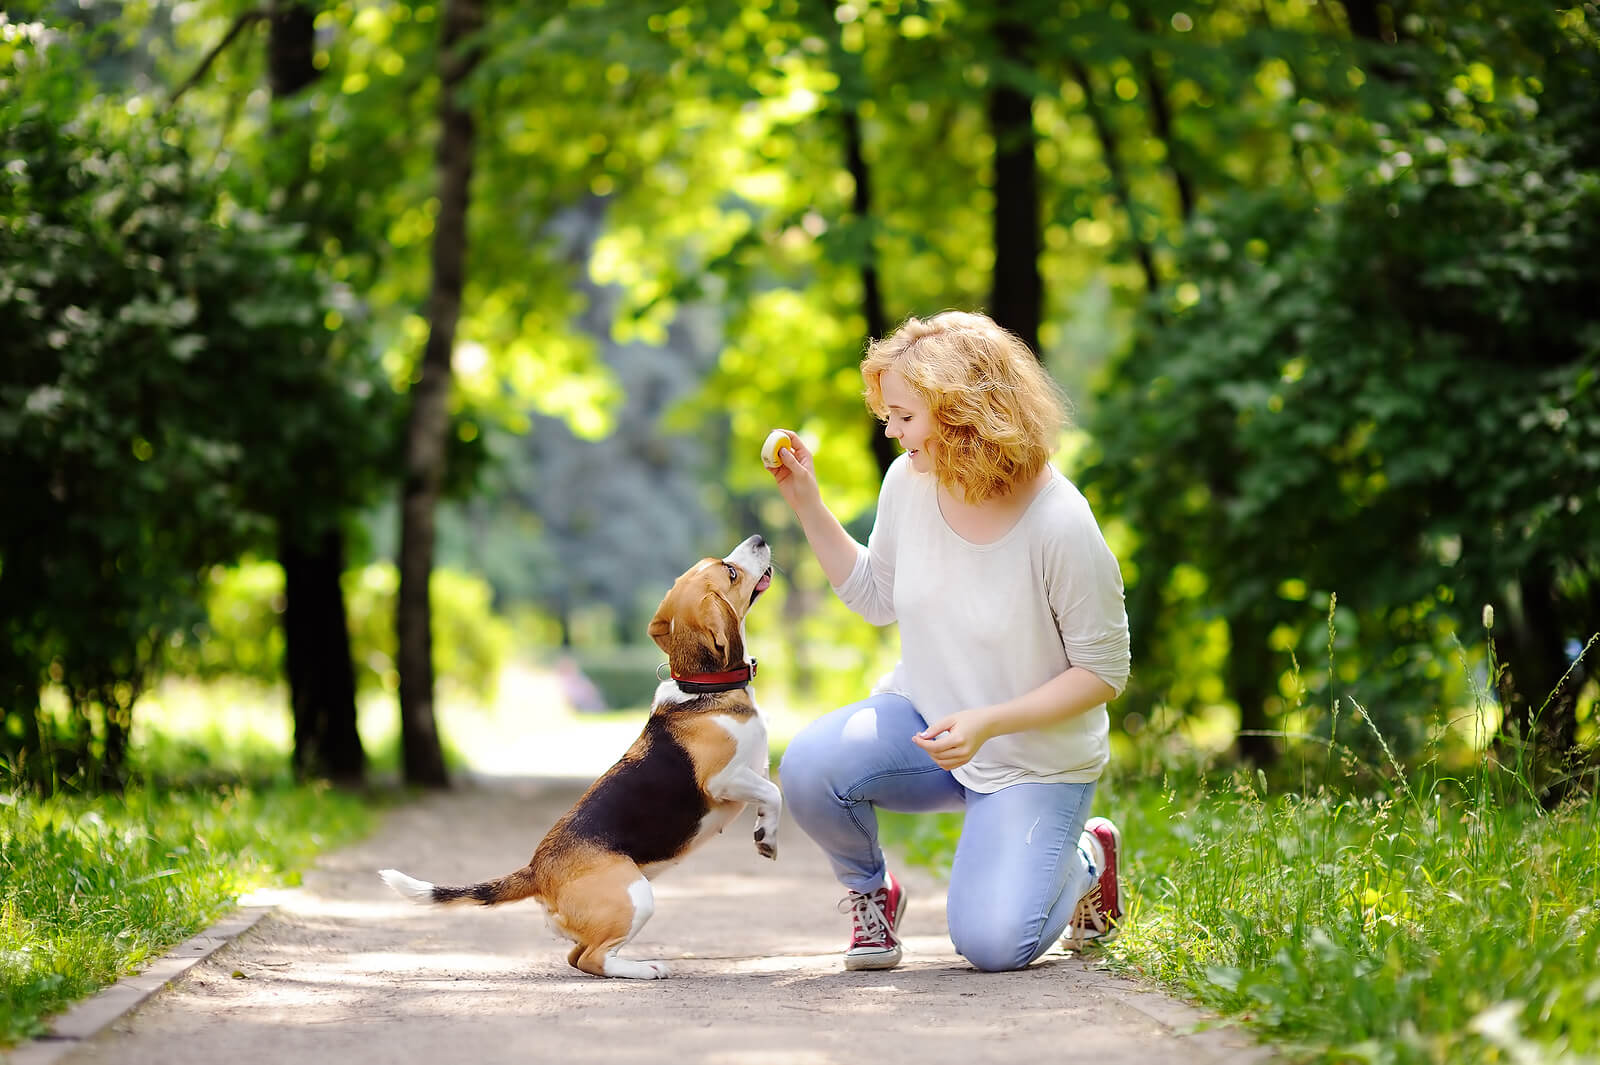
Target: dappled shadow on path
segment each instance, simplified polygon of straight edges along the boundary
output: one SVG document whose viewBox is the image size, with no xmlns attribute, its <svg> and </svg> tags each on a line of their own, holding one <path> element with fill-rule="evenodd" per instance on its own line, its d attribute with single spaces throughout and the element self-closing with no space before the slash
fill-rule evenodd
<svg viewBox="0 0 1600 1065">
<path fill-rule="evenodd" d="M 574 971 L 536 903 L 493 908 L 418 908 L 388 892 L 375 871 L 390 864 L 427 880 L 465 882 L 506 872 L 523 863 L 542 832 L 579 794 L 573 784 L 521 780 L 487 786 L 479 783 L 396 810 L 376 837 L 325 859 L 257 930 L 194 971 L 158 1000 L 74 1057 L 75 1062 L 136 1065 L 413 1062 L 710 1063 L 946 1063 L 1029 1058 L 1102 1062 L 1242 1060 L 1237 1049 L 1177 1035 L 1114 991 L 1116 982 L 1076 957 L 1052 956 L 1019 973 L 982 975 L 956 956 L 945 934 L 941 885 L 907 870 L 914 905 L 907 916 L 907 963 L 895 971 L 848 973 L 839 967 L 847 920 L 833 908 L 841 892 L 817 849 L 786 823 L 776 865 L 757 857 L 749 837 L 749 816 L 657 881 L 657 914 L 624 954 L 668 961 L 674 976 L 659 982 L 601 980 Z"/>
</svg>

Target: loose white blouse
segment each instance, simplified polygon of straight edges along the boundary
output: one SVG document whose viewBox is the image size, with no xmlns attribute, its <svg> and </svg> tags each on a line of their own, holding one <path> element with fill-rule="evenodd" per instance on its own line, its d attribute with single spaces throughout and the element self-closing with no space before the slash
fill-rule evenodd
<svg viewBox="0 0 1600 1065">
<path fill-rule="evenodd" d="M 847 606 L 875 625 L 899 622 L 902 660 L 872 690 L 905 695 L 930 723 L 950 713 L 1005 701 L 1033 690 L 1074 665 L 1089 670 L 1121 694 L 1130 672 L 1129 634 L 1120 570 L 1081 491 L 1056 469 L 1011 530 L 994 543 L 973 544 L 952 531 L 938 507 L 935 477 L 915 471 L 905 455 L 895 461 L 883 481 L 874 528 L 846 581 L 833 589 Z M 953 772 L 962 785 L 985 794 L 1019 782 L 1092 782 L 1109 760 L 1109 719 L 1103 703 L 1057 726 L 992 737 L 972 760 Z"/>
</svg>

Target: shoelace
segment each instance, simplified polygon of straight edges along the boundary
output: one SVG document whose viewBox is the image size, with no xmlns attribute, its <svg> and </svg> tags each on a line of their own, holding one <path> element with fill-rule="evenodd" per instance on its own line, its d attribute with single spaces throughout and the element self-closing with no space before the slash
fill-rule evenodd
<svg viewBox="0 0 1600 1065">
<path fill-rule="evenodd" d="M 853 921 L 853 939 L 857 942 L 892 943 L 895 939 L 884 911 L 872 894 L 865 894 L 852 891 L 840 901 L 838 908 L 842 912 L 851 914 Z"/>
<path fill-rule="evenodd" d="M 1071 921 L 1071 925 L 1074 930 L 1084 933 L 1104 934 L 1109 927 L 1109 923 L 1103 914 L 1101 908 L 1102 899 L 1100 885 L 1096 882 L 1085 895 L 1081 898 Z"/>
</svg>

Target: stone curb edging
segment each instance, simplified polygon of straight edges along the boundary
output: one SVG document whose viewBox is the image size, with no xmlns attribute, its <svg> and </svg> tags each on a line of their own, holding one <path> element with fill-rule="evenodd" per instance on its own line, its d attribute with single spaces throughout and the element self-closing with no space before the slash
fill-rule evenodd
<svg viewBox="0 0 1600 1065">
<path fill-rule="evenodd" d="M 168 951 L 137 974 L 123 978 L 68 1009 L 52 1021 L 49 1032 L 0 1055 L 7 1065 L 53 1065 L 116 1021 L 130 1013 L 155 993 L 247 932 L 276 908 L 271 906 L 244 906 Z"/>
<path fill-rule="evenodd" d="M 1111 977 L 1102 989 L 1109 999 L 1119 1006 L 1168 1031 L 1185 1042 L 1199 1055 L 1196 1062 L 1236 1065 L 1266 1065 L 1277 1060 L 1277 1051 L 1269 1044 L 1258 1040 L 1247 1031 L 1232 1025 L 1220 1018 L 1158 990 L 1145 987 L 1118 977 Z"/>
</svg>

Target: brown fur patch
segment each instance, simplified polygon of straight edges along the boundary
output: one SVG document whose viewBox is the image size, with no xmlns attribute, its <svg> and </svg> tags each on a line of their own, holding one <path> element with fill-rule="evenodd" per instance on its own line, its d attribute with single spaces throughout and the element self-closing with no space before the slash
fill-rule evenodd
<svg viewBox="0 0 1600 1065">
<path fill-rule="evenodd" d="M 638 867 L 624 856 L 611 854 L 571 870 L 567 879 L 551 886 L 551 893 L 543 897 L 557 924 L 576 944 L 569 954 L 569 963 L 587 973 L 603 977 L 606 956 L 627 941 L 633 928 L 636 907 L 628 889 L 644 876 Z"/>
<path fill-rule="evenodd" d="M 696 782 L 704 791 L 710 779 L 725 768 L 737 752 L 738 746 L 735 737 L 719 723 L 711 718 L 710 714 L 728 714 L 732 716 L 750 716 L 746 698 L 740 700 L 743 706 L 714 705 L 692 715 L 680 717 L 671 721 L 670 730 L 690 755 L 695 767 Z M 733 700 L 718 700 L 726 704 Z"/>
</svg>

